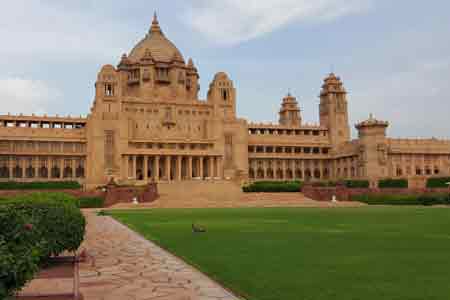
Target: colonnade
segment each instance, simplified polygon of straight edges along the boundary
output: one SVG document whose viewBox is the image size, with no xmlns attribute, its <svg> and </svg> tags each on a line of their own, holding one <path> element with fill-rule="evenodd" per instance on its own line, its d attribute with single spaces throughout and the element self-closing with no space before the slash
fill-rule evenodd
<svg viewBox="0 0 450 300">
<path fill-rule="evenodd" d="M 149 180 L 160 181 L 177 181 L 195 179 L 219 179 L 223 178 L 223 159 L 219 156 L 196 156 L 174 155 L 155 155 L 151 156 L 145 155 L 124 155 L 122 158 L 122 177 L 125 179 L 149 181 Z"/>
<path fill-rule="evenodd" d="M 50 156 L 46 157 L 34 156 L 30 157 L 18 156 L 7 156 L 0 158 L 0 178 L 3 179 L 13 180 L 28 179 L 42 179 L 63 180 L 81 178 L 85 177 L 85 157 L 68 157 Z"/>
<path fill-rule="evenodd" d="M 281 159 L 252 159 L 249 163 L 249 178 L 258 180 L 265 179 L 290 180 L 294 179 L 299 180 L 330 179 L 331 175 L 331 166 L 327 160 L 303 160 Z"/>
</svg>

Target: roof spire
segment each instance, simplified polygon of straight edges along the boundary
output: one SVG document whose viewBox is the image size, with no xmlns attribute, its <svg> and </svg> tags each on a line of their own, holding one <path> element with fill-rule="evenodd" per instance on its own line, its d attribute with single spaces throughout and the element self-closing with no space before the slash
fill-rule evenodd
<svg viewBox="0 0 450 300">
<path fill-rule="evenodd" d="M 162 33 L 162 31 L 159 25 L 159 21 L 158 20 L 156 11 L 155 10 L 153 17 L 152 24 L 149 33 Z"/>
</svg>

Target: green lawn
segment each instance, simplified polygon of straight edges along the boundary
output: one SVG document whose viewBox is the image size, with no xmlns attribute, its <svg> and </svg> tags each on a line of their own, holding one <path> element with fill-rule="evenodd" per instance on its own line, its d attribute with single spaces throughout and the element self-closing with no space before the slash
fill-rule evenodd
<svg viewBox="0 0 450 300">
<path fill-rule="evenodd" d="M 118 220 L 190 263 L 247 299 L 254 300 L 381 300 L 416 300 L 450 299 L 450 209 L 411 207 L 365 207 L 359 208 L 324 209 L 308 208 L 276 208 L 264 209 L 256 208 L 234 209 L 167 209 L 109 212 Z M 196 222 L 207 228 L 206 234 L 192 234 L 191 222 Z"/>
</svg>

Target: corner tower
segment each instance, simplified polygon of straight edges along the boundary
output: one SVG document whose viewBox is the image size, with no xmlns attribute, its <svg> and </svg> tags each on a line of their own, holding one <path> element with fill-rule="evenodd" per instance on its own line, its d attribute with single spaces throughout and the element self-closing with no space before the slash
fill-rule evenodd
<svg viewBox="0 0 450 300">
<path fill-rule="evenodd" d="M 324 81 L 320 95 L 320 124 L 328 128 L 331 143 L 333 148 L 340 144 L 341 144 L 350 140 L 350 129 L 348 117 L 348 105 L 346 97 L 347 93 L 340 78 L 335 75 L 332 72 Z"/>
<path fill-rule="evenodd" d="M 359 164 L 358 169 L 359 176 L 370 180 L 373 186 L 376 186 L 375 182 L 379 179 L 388 175 L 387 170 L 388 150 L 386 138 L 386 129 L 390 126 L 388 122 L 375 119 L 371 113 L 368 119 L 355 125 L 356 129 L 358 130 L 359 140 Z"/>
</svg>

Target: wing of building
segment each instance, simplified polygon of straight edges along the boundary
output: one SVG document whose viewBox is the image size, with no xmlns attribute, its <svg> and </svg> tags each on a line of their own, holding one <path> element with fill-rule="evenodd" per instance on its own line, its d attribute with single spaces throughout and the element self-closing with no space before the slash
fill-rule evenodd
<svg viewBox="0 0 450 300">
<path fill-rule="evenodd" d="M 236 116 L 236 91 L 230 77 L 224 72 L 217 73 L 210 84 L 206 100 L 199 100 L 199 74 L 192 59 L 186 60 L 174 44 L 165 36 L 155 16 L 148 34 L 127 55 L 123 55 L 117 67 L 106 65 L 99 72 L 95 86 L 96 92 L 91 112 L 86 118 L 9 115 L 0 116 L 0 181 L 50 181 L 77 180 L 92 188 L 105 184 L 113 178 L 117 182 L 127 184 L 154 180 L 174 181 L 198 179 L 263 180 L 310 180 L 369 179 L 404 177 L 420 179 L 450 174 L 450 142 L 436 139 L 414 140 L 389 139 L 386 135 L 388 123 L 371 118 L 356 125 L 359 133 L 358 139 L 351 141 L 348 114 L 347 93 L 340 78 L 333 74 L 326 77 L 320 90 L 320 125 L 303 124 L 299 105 L 295 97 L 289 94 L 282 100 L 278 124 L 251 123 Z"/>
</svg>

